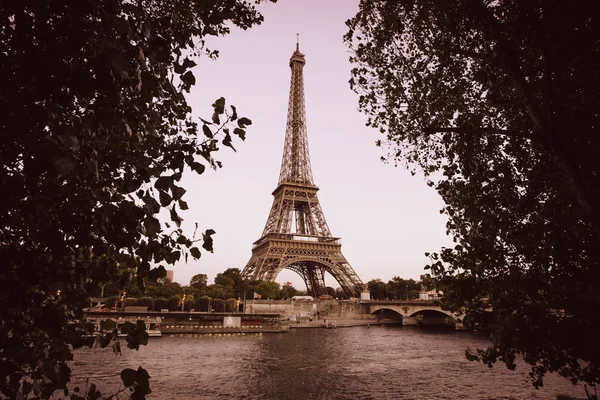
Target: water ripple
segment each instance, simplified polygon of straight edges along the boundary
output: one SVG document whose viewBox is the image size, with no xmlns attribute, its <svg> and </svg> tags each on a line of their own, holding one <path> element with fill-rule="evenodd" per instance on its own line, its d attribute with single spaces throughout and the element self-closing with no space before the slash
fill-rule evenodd
<svg viewBox="0 0 600 400">
<path fill-rule="evenodd" d="M 87 378 L 107 394 L 118 391 L 121 387 L 118 376 L 121 369 L 142 366 L 150 373 L 153 393 L 148 399 L 176 399 L 291 400 L 301 399 L 348 400 L 413 399 L 418 400 L 443 399 L 520 400 L 531 399 L 555 400 L 557 393 L 585 397 L 582 386 L 574 386 L 557 376 L 549 376 L 543 389 L 537 391 L 526 381 L 527 369 L 522 367 L 512 372 L 500 365 L 491 369 L 483 365 L 467 361 L 464 357 L 465 347 L 486 347 L 486 339 L 463 332 L 441 333 L 421 331 L 415 328 L 356 327 L 331 330 L 295 330 L 285 334 L 230 336 L 174 336 L 151 340 L 148 346 L 136 351 L 125 349 L 122 356 L 115 356 L 110 349 L 78 349 L 71 365 L 73 372 L 73 385 L 84 385 Z"/>
</svg>

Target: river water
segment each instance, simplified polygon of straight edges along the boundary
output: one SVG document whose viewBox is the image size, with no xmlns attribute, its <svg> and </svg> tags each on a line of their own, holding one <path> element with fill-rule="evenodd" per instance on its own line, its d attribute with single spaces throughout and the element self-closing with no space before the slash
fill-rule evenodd
<svg viewBox="0 0 600 400">
<path fill-rule="evenodd" d="M 352 400 L 383 399 L 493 399 L 497 400 L 530 399 L 555 399 L 559 393 L 585 398 L 583 386 L 574 386 L 556 375 L 546 379 L 544 388 L 536 391 L 526 379 L 528 370 L 523 364 L 512 372 L 501 364 L 492 368 L 464 359 L 465 348 L 487 347 L 487 338 L 464 332 L 432 332 L 413 327 L 388 327 L 372 326 L 334 329 L 300 329 L 281 334 L 201 336 L 175 336 L 150 339 L 148 346 L 142 346 L 139 351 L 124 349 L 122 356 L 115 356 L 110 349 L 77 349 L 72 365 L 73 383 L 81 386 L 87 378 L 106 394 L 115 393 L 120 389 L 118 374 L 122 369 L 144 367 L 149 373 L 152 392 L 148 399 L 245 399 L 249 400 L 344 399 Z"/>
</svg>

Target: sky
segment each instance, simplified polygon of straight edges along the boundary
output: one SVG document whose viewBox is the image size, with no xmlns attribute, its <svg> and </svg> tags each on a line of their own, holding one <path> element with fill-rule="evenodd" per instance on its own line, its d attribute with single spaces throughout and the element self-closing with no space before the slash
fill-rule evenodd
<svg viewBox="0 0 600 400">
<path fill-rule="evenodd" d="M 346 31 L 345 21 L 358 11 L 358 0 L 281 0 L 260 6 L 265 19 L 263 23 L 246 31 L 232 29 L 232 34 L 209 41 L 208 48 L 219 50 L 219 59 L 200 58 L 194 72 L 198 83 L 188 97 L 194 117 L 210 118 L 213 100 L 224 96 L 228 105 L 236 105 L 239 115 L 252 119 L 245 141 L 235 140 L 236 152 L 224 147 L 216 155 L 224 167 L 215 171 L 208 169 L 200 176 L 191 173 L 184 175 L 182 182 L 187 191 L 185 198 L 190 208 L 182 213 L 184 231 L 191 235 L 196 221 L 200 230 L 214 228 L 214 253 L 203 252 L 201 259 L 177 263 L 173 280 L 187 285 L 191 277 L 200 273 L 207 274 L 210 284 L 218 273 L 228 268 L 243 269 L 250 258 L 252 245 L 261 236 L 273 199 L 271 193 L 277 186 L 284 143 L 290 80 L 289 59 L 295 49 L 298 33 L 301 52 L 305 54 L 304 87 L 309 148 L 314 180 L 319 189 L 318 198 L 333 236 L 341 238 L 342 252 L 363 282 L 378 278 L 387 281 L 395 276 L 418 279 L 428 261 L 424 253 L 438 250 L 452 241 L 446 235 L 446 218 L 438 212 L 444 204 L 433 188 L 428 187 L 422 175 L 412 176 L 404 167 L 380 161 L 387 151 L 374 145 L 381 133 L 365 125 L 366 117 L 358 111 L 358 97 L 349 87 L 350 70 L 349 51 L 342 39 Z M 292 271 L 284 270 L 278 275 L 277 282 L 291 281 L 297 289 L 305 289 L 302 279 Z M 339 286 L 331 276 L 326 276 L 326 286 Z"/>
</svg>

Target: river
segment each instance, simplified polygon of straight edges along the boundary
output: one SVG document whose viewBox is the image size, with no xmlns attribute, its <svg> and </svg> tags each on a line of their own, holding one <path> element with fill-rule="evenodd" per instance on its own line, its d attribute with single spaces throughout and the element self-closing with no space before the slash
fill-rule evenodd
<svg viewBox="0 0 600 400">
<path fill-rule="evenodd" d="M 333 329 L 300 329 L 281 334 L 212 336 L 204 335 L 151 338 L 148 346 L 142 346 L 139 351 L 124 349 L 122 356 L 115 356 L 110 349 L 78 349 L 71 364 L 74 384 L 82 385 L 88 377 L 105 395 L 120 389 L 118 374 L 122 369 L 143 366 L 149 373 L 152 392 L 148 399 L 244 399 L 248 400 L 345 399 L 351 400 L 384 399 L 493 399 L 497 400 L 534 399 L 555 400 L 558 393 L 585 398 L 583 385 L 574 386 L 556 375 L 546 379 L 544 388 L 537 390 L 526 380 L 528 369 L 522 364 L 514 372 L 499 364 L 492 368 L 464 359 L 465 348 L 486 347 L 487 341 L 484 337 L 465 332 L 432 332 L 413 327 L 386 327 L 374 326 Z"/>
</svg>

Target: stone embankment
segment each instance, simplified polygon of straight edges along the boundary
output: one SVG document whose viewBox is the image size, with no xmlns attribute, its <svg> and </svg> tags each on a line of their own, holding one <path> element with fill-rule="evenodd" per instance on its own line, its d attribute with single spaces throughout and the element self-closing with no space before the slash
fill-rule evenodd
<svg viewBox="0 0 600 400">
<path fill-rule="evenodd" d="M 294 329 L 321 328 L 339 328 L 344 327 L 365 326 L 369 327 L 373 326 L 392 325 L 401 325 L 403 322 L 396 320 L 387 320 L 367 319 L 363 318 L 361 319 L 329 319 L 313 321 L 313 322 L 290 323 L 289 328 Z"/>
<path fill-rule="evenodd" d="M 245 304 L 245 314 L 250 314 L 273 313 L 280 314 L 282 319 L 289 319 L 292 324 L 295 321 L 302 323 L 308 323 L 311 319 L 314 321 L 321 320 L 370 320 L 376 317 L 371 315 L 367 304 L 363 304 L 357 301 L 339 300 L 290 300 L 286 301 L 280 300 L 248 300 Z"/>
</svg>

